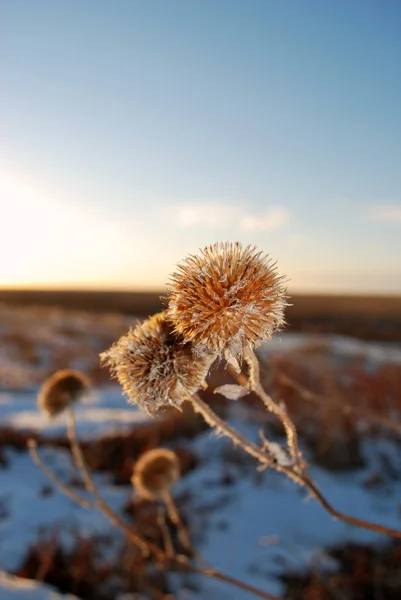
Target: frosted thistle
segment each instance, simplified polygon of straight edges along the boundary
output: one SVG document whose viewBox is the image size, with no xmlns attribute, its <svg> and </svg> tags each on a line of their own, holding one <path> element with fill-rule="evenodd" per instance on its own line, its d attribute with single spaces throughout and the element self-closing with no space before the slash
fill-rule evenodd
<svg viewBox="0 0 401 600">
<path fill-rule="evenodd" d="M 173 332 L 171 324 L 167 321 L 165 313 L 161 312 L 154 315 L 130 331 L 122 337 L 107 351 L 100 355 L 102 364 L 110 367 L 113 376 L 117 378 L 130 402 L 135 404 L 152 416 L 160 408 L 167 405 L 171 405 L 178 408 L 184 400 L 188 399 L 204 385 L 209 367 L 213 361 L 213 356 L 204 352 L 195 354 L 192 344 L 185 342 L 180 335 Z"/>
<path fill-rule="evenodd" d="M 175 452 L 164 448 L 157 448 L 146 452 L 142 455 L 135 464 L 131 481 L 136 490 L 142 497 L 149 498 L 156 498 L 161 496 L 170 489 L 171 486 L 179 479 L 180 473 L 180 462 Z"/>
<path fill-rule="evenodd" d="M 175 326 L 175 331 L 185 339 L 220 356 L 222 356 L 238 370 L 238 362 L 241 358 L 245 349 L 258 347 L 263 340 L 269 340 L 275 331 L 284 324 L 284 310 L 287 298 L 284 277 L 278 275 L 275 266 L 268 257 L 251 246 L 244 247 L 238 242 L 219 242 L 204 248 L 198 256 L 190 255 L 179 264 L 177 271 L 173 275 L 169 295 L 168 317 Z"/>
<path fill-rule="evenodd" d="M 85 375 L 79 371 L 66 369 L 58 371 L 46 380 L 39 391 L 38 398 L 38 405 L 48 416 L 53 417 L 61 413 L 71 404 L 78 401 L 89 391 L 90 385 L 89 381 Z"/>
</svg>

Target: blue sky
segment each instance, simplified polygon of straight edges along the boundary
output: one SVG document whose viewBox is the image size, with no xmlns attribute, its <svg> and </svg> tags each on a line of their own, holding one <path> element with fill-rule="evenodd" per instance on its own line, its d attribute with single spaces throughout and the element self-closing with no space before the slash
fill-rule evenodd
<svg viewBox="0 0 401 600">
<path fill-rule="evenodd" d="M 2 0 L 0 8 L 0 57 L 3 86 L 0 115 L 0 200 L 2 208 L 1 256 L 0 283 L 6 286 L 74 287 L 130 289 L 163 288 L 177 261 L 208 243 L 229 239 L 254 244 L 277 259 L 280 270 L 288 274 L 292 291 L 401 292 L 401 4 L 396 0 L 285 0 L 121 0 L 114 2 L 103 0 Z"/>
</svg>

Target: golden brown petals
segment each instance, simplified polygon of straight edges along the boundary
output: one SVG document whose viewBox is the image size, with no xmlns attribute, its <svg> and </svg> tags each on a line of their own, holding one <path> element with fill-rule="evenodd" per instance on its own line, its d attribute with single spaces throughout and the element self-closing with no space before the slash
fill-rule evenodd
<svg viewBox="0 0 401 600">
<path fill-rule="evenodd" d="M 278 275 L 274 265 L 268 257 L 250 246 L 244 247 L 238 242 L 220 242 L 204 248 L 198 256 L 190 256 L 180 263 L 170 285 L 168 317 L 175 326 L 175 330 L 186 340 L 217 354 L 222 355 L 236 367 L 246 347 L 256 348 L 264 340 L 270 339 L 275 331 L 284 324 L 284 311 L 287 297 L 283 277 Z"/>
</svg>

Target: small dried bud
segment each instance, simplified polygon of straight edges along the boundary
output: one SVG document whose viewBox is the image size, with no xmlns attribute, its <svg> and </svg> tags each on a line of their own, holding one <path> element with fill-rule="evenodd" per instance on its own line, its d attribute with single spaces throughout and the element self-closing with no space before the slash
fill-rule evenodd
<svg viewBox="0 0 401 600">
<path fill-rule="evenodd" d="M 135 464 L 131 481 L 133 485 L 141 496 L 148 498 L 156 498 L 161 496 L 165 492 L 179 479 L 180 473 L 180 463 L 178 457 L 173 451 L 162 448 L 157 448 L 144 453 Z"/>
<path fill-rule="evenodd" d="M 270 339 L 275 331 L 284 324 L 284 310 L 287 298 L 283 277 L 278 275 L 274 265 L 268 257 L 250 246 L 244 247 L 238 242 L 221 242 L 204 248 L 199 256 L 190 256 L 180 263 L 170 285 L 168 317 L 175 326 L 175 330 L 186 340 L 226 358 L 238 370 L 238 361 L 247 347 L 253 348 L 259 346 L 263 340 Z"/>
<path fill-rule="evenodd" d="M 117 378 L 129 400 L 151 415 L 163 406 L 170 405 L 178 408 L 184 400 L 188 399 L 204 385 L 208 370 L 213 358 L 210 354 L 202 353 L 195 353 L 191 343 L 185 343 L 181 337 L 172 331 L 172 325 L 166 320 L 166 316 L 164 312 L 154 315 L 123 336 L 107 351 L 100 355 L 102 364 L 110 366 L 112 374 Z"/>
<path fill-rule="evenodd" d="M 64 411 L 69 405 L 80 400 L 88 391 L 90 387 L 89 381 L 85 375 L 78 370 L 59 370 L 46 380 L 39 391 L 38 400 L 38 404 L 43 411 L 49 415 L 47 416 L 53 417 Z"/>
</svg>

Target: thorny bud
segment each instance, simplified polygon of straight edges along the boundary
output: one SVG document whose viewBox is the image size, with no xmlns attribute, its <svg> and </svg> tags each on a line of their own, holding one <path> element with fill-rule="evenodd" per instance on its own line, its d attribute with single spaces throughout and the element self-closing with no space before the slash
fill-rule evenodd
<svg viewBox="0 0 401 600">
<path fill-rule="evenodd" d="M 71 404 L 78 401 L 89 391 L 90 387 L 89 381 L 85 375 L 79 371 L 67 369 L 57 371 L 45 381 L 40 390 L 38 396 L 38 405 L 48 416 L 53 417 L 61 413 Z"/>
<path fill-rule="evenodd" d="M 200 255 L 194 256 L 190 255 L 179 264 L 177 272 L 172 276 L 169 295 L 168 317 L 175 326 L 175 331 L 188 341 L 217 355 L 222 356 L 239 371 L 238 362 L 241 358 L 245 349 L 258 347 L 262 341 L 270 339 L 275 331 L 284 324 L 284 310 L 287 298 L 284 277 L 278 275 L 275 266 L 268 257 L 251 246 L 244 247 L 238 242 L 219 242 L 202 249 Z"/>
<path fill-rule="evenodd" d="M 110 349 L 100 355 L 102 364 L 109 366 L 113 376 L 117 378 L 129 400 L 151 415 L 157 412 L 159 408 L 169 405 L 179 408 L 182 402 L 188 399 L 204 385 L 207 374 L 214 357 L 206 353 L 195 353 L 192 344 L 185 342 L 180 335 L 173 332 L 173 327 L 166 319 L 166 314 L 162 312 L 154 315 L 131 330 L 117 341 Z"/>
<path fill-rule="evenodd" d="M 147 498 L 155 498 L 159 497 L 171 487 L 180 478 L 180 462 L 175 452 L 164 448 L 157 448 L 146 452 L 140 457 L 134 466 L 131 482 L 141 496 Z"/>
</svg>

